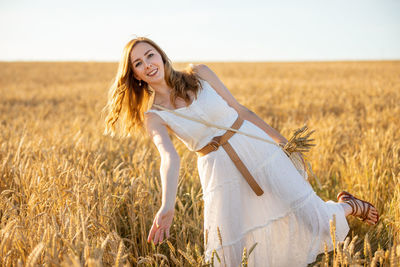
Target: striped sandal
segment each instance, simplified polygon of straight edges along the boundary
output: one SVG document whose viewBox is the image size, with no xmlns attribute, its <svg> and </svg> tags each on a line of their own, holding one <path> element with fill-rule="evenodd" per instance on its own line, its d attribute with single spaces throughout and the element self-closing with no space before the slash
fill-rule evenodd
<svg viewBox="0 0 400 267">
<path fill-rule="evenodd" d="M 341 191 L 337 196 L 338 201 L 342 203 L 346 203 L 350 205 L 352 208 L 352 213 L 349 215 L 352 215 L 356 217 L 360 220 L 365 222 L 368 218 L 370 214 L 371 207 L 375 208 L 377 214 L 377 218 L 373 225 L 376 225 L 379 220 L 379 215 L 377 209 L 370 203 L 366 201 L 359 199 L 355 197 L 351 194 L 345 191 Z M 360 205 L 358 201 L 357 200 L 361 201 L 364 205 Z M 357 215 L 359 208 L 361 213 L 361 214 Z"/>
</svg>

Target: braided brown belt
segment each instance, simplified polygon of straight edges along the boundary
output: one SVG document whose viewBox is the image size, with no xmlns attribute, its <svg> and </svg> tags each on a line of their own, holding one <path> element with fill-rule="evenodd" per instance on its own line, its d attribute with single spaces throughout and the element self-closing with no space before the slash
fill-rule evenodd
<svg viewBox="0 0 400 267">
<path fill-rule="evenodd" d="M 227 140 L 236 133 L 233 131 L 227 130 L 224 134 L 220 136 L 216 136 L 206 145 L 202 148 L 196 152 L 199 157 L 203 156 L 213 151 L 215 151 L 221 146 L 223 147 L 237 168 L 246 180 L 249 185 L 258 197 L 264 193 L 251 174 L 245 165 L 241 160 L 233 148 Z M 231 127 L 231 128 L 236 130 L 240 128 L 244 120 L 240 117 L 239 115 L 237 119 Z"/>
</svg>

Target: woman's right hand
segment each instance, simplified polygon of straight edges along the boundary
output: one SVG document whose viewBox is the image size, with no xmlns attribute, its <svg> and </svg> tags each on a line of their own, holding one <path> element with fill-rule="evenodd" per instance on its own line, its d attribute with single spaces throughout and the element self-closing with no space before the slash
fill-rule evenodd
<svg viewBox="0 0 400 267">
<path fill-rule="evenodd" d="M 174 215 L 174 208 L 170 209 L 163 207 L 161 207 L 155 216 L 153 223 L 148 236 L 147 242 L 151 242 L 152 239 L 155 244 L 163 242 L 164 237 L 164 233 L 165 235 L 167 240 L 169 237 L 169 231 Z"/>
</svg>

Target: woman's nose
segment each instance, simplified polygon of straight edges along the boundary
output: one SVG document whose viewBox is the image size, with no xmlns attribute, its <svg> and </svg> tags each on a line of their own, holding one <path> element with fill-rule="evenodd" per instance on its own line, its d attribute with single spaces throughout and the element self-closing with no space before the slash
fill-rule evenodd
<svg viewBox="0 0 400 267">
<path fill-rule="evenodd" d="M 145 61 L 145 63 L 146 69 L 150 69 L 151 65 L 152 66 L 150 62 Z"/>
</svg>

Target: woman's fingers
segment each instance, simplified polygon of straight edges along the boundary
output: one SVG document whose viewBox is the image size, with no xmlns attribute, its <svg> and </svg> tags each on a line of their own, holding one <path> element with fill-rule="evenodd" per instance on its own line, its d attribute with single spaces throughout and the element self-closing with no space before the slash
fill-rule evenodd
<svg viewBox="0 0 400 267">
<path fill-rule="evenodd" d="M 156 233 L 158 229 L 157 224 L 156 226 L 157 220 L 157 216 L 156 216 L 153 221 L 152 228 L 151 226 L 150 232 L 148 238 L 148 242 L 149 242 L 154 238 Z"/>
<path fill-rule="evenodd" d="M 149 233 L 148 237 L 147 242 L 151 242 L 152 239 L 155 244 L 160 243 L 164 240 L 164 234 L 166 239 L 170 238 L 169 237 L 169 229 L 171 225 L 173 217 L 174 211 L 175 210 L 170 210 L 166 212 L 160 209 L 153 221 L 153 224 Z"/>
<path fill-rule="evenodd" d="M 158 243 L 162 243 L 164 239 L 164 235 L 165 231 L 164 229 L 157 229 L 156 233 L 155 233 L 153 241 L 156 246 Z"/>
<path fill-rule="evenodd" d="M 165 239 L 168 239 L 169 237 L 169 229 L 159 228 L 152 228 L 156 230 L 151 231 L 150 236 L 149 234 L 148 242 L 150 242 L 153 238 L 153 241 L 155 244 L 162 243 L 165 236 Z"/>
<path fill-rule="evenodd" d="M 153 224 L 150 230 L 149 235 L 147 241 L 148 242 L 150 242 L 153 238 L 157 229 L 155 225 L 156 224 Z"/>
<path fill-rule="evenodd" d="M 163 243 L 162 242 L 164 238 L 164 229 L 161 229 L 159 230 L 160 234 L 159 239 L 159 243 Z"/>
<path fill-rule="evenodd" d="M 157 230 L 154 237 L 154 243 L 157 244 L 159 240 L 160 235 L 160 231 L 158 228 Z"/>
</svg>

